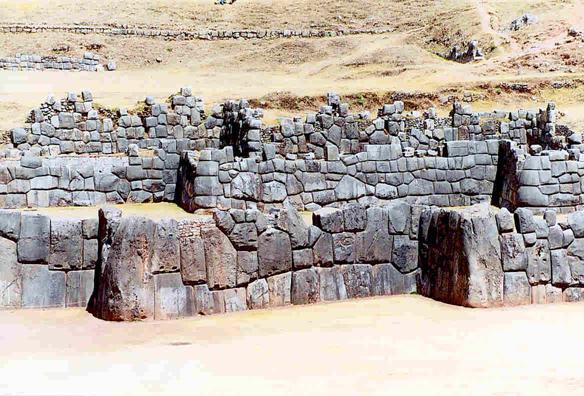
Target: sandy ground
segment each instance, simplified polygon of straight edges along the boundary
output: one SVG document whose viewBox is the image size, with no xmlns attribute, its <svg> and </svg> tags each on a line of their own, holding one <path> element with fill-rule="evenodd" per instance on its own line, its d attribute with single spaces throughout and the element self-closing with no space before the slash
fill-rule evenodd
<svg viewBox="0 0 584 396">
<path fill-rule="evenodd" d="M 247 312 L 166 322 L 110 323 L 97 320 L 80 309 L 0 312 L 0 351 L 0 394 L 35 395 L 151 394 L 248 395 L 521 395 L 580 394 L 584 386 L 584 345 L 581 341 L 584 305 L 579 303 L 486 310 L 475 310 L 445 305 L 417 296 L 397 296 L 273 310 Z"/>
</svg>

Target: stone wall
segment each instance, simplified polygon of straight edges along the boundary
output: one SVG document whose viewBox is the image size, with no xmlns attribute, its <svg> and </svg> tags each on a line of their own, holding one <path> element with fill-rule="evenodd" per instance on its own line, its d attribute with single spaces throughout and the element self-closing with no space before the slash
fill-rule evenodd
<svg viewBox="0 0 584 396">
<path fill-rule="evenodd" d="M 378 29 L 339 29 L 335 30 L 307 29 L 302 30 L 292 29 L 281 29 L 267 30 L 261 29 L 225 30 L 203 29 L 195 31 L 191 30 L 181 30 L 161 29 L 157 27 L 151 27 L 120 25 L 55 25 L 11 23 L 1 23 L 0 28 L 0 33 L 35 33 L 56 32 L 80 34 L 100 34 L 114 36 L 135 36 L 147 38 L 157 38 L 167 40 L 218 40 L 241 39 L 261 39 L 329 37 L 363 34 L 381 34 L 391 32 L 390 28 Z"/>
<path fill-rule="evenodd" d="M 512 211 L 521 207 L 528 207 L 541 214 L 546 208 L 556 208 L 560 211 L 571 211 L 581 208 L 584 203 L 582 180 L 584 173 L 584 161 L 580 160 L 580 150 L 545 150 L 534 155 L 530 155 L 520 148 L 510 142 L 502 141 L 499 159 L 499 174 L 494 201 L 498 206 L 505 207 Z"/>
<path fill-rule="evenodd" d="M 20 160 L 0 161 L 0 208 L 75 206 L 89 206 L 110 203 L 173 201 L 177 177 L 179 162 L 175 141 L 164 141 L 163 148 L 141 152 L 133 144 L 128 150 L 128 156 L 72 156 L 38 157 L 30 155 L 23 156 Z"/>
<path fill-rule="evenodd" d="M 482 205 L 463 209 L 429 209 L 423 212 L 420 221 L 420 246 L 421 294 L 449 303 L 474 307 L 490 307 L 494 306 L 584 300 L 584 212 L 580 211 L 558 216 L 555 210 L 547 209 L 543 216 L 535 216 L 530 210 L 523 208 L 517 209 L 513 215 L 507 210 Z"/>
<path fill-rule="evenodd" d="M 122 217 L 116 209 L 102 211 L 100 217 L 101 266 L 97 274 L 95 295 L 89 310 L 102 319 L 113 320 L 162 319 L 264 308 L 292 304 L 303 304 L 352 298 L 415 292 L 416 288 L 418 219 L 422 208 L 401 203 L 388 206 L 368 208 L 358 205 L 349 205 L 342 209 L 324 209 L 313 213 L 313 225 L 307 225 L 297 211 L 290 205 L 267 214 L 254 210 L 215 211 L 214 219 L 197 217 L 185 220 L 152 220 L 140 217 Z"/>
<path fill-rule="evenodd" d="M 340 205 L 351 202 L 376 204 L 398 199 L 405 199 L 413 203 L 446 206 L 468 205 L 482 201 L 490 201 L 497 169 L 498 140 L 473 142 L 465 141 L 448 142 L 446 150 L 448 157 L 404 157 L 399 144 L 383 145 L 368 145 L 365 152 L 351 155 L 340 155 L 334 146 L 327 147 L 327 160 L 288 160 L 275 156 L 269 145 L 265 145 L 267 156 L 261 161 L 257 158 L 232 159 L 229 150 L 204 150 L 199 153 L 183 153 L 177 201 L 187 210 L 193 211 L 199 208 L 267 208 L 279 205 L 288 198 L 297 208 L 313 210 L 323 206 Z"/>
<path fill-rule="evenodd" d="M 81 219 L 73 219 L 53 218 L 32 212 L 0 210 L 0 254 L 2 258 L 0 268 L 0 308 L 11 308 L 85 307 L 94 288 L 94 271 L 98 258 L 98 225 L 97 218 Z"/>
<path fill-rule="evenodd" d="M 79 71 L 103 71 L 105 70 L 112 71 L 116 70 L 116 63 L 112 61 L 102 64 L 100 62 L 100 56 L 89 52 L 85 52 L 82 58 L 78 58 L 67 56 L 43 56 L 37 55 L 17 54 L 13 57 L 8 57 L 0 58 L 0 69 L 16 71 L 17 70 L 33 71 L 54 70 Z"/>
</svg>

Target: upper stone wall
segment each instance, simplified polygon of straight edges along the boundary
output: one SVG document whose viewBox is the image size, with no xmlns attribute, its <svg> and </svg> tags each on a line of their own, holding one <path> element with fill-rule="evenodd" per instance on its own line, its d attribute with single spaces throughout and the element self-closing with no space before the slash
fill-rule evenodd
<svg viewBox="0 0 584 396">
<path fill-rule="evenodd" d="M 183 153 L 177 193 L 177 202 L 190 212 L 202 208 L 242 209 L 279 207 L 287 198 L 299 209 L 315 210 L 323 206 L 340 205 L 351 202 L 377 204 L 397 199 L 404 199 L 412 203 L 445 206 L 469 205 L 476 202 L 490 201 L 497 169 L 498 140 L 473 142 L 463 141 L 448 142 L 447 157 L 404 157 L 399 143 L 388 145 L 367 145 L 367 151 L 356 154 L 341 155 L 335 150 L 328 150 L 327 160 L 286 160 L 273 154 L 267 154 L 264 161 L 257 158 L 233 158 L 230 149 L 208 149 L 197 153 L 191 152 Z M 264 145 L 268 152 L 271 145 Z"/>
<path fill-rule="evenodd" d="M 179 30 L 161 29 L 157 27 L 102 25 L 53 25 L 0 23 L 0 33 L 33 33 L 56 32 L 79 34 L 100 34 L 114 36 L 129 36 L 170 40 L 218 40 L 241 39 L 264 39 L 287 38 L 333 37 L 360 34 L 380 34 L 392 32 L 392 29 L 346 29 L 330 30 L 314 29 L 298 30 L 294 29 L 256 30 L 213 30 L 209 29 L 203 30 Z"/>
</svg>

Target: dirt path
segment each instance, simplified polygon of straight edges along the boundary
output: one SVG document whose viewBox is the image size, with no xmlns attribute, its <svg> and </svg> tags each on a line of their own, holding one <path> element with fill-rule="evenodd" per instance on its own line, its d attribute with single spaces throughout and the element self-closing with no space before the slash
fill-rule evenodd
<svg viewBox="0 0 584 396">
<path fill-rule="evenodd" d="M 584 384 L 584 345 L 580 342 L 584 318 L 584 304 L 566 304 L 490 310 L 473 310 L 450 306 L 415 296 L 400 296 L 267 311 L 256 311 L 166 322 L 130 323 L 109 323 L 97 320 L 80 310 L 0 312 L 0 351 L 0 394 L 135 395 L 151 394 L 242 395 L 458 395 L 579 394 Z"/>
</svg>

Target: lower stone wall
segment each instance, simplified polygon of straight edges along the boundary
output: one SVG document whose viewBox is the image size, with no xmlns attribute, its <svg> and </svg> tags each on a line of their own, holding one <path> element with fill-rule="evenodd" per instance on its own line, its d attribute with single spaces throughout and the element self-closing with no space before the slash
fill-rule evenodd
<svg viewBox="0 0 584 396">
<path fill-rule="evenodd" d="M 480 205 L 463 209 L 428 209 L 422 214 L 420 240 L 421 293 L 432 298 L 454 304 L 475 307 L 489 307 L 494 306 L 584 300 L 584 212 L 580 211 L 558 216 L 554 210 L 547 210 L 543 216 L 536 216 L 528 209 L 520 208 L 512 215 L 508 210 Z"/>
<path fill-rule="evenodd" d="M 90 311 L 99 318 L 110 320 L 166 319 L 201 314 L 209 314 L 279 306 L 289 304 L 303 304 L 352 298 L 415 292 L 417 273 L 417 220 L 422 208 L 401 203 L 389 206 L 366 208 L 359 205 L 349 205 L 344 209 L 323 209 L 313 214 L 313 225 L 306 225 L 298 212 L 290 205 L 266 215 L 255 210 L 215 211 L 214 219 L 196 216 L 182 221 L 166 220 L 158 221 L 140 217 L 123 218 L 117 210 L 104 210 L 100 217 L 101 266 L 98 270 L 95 297 L 90 305 Z"/>
<path fill-rule="evenodd" d="M 94 271 L 98 258 L 98 226 L 97 219 L 58 219 L 32 212 L 25 212 L 0 210 L 0 308 L 85 307 L 93 290 L 94 284 Z"/>
</svg>

